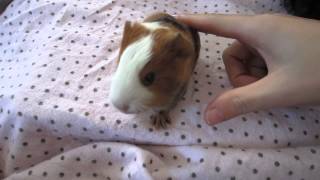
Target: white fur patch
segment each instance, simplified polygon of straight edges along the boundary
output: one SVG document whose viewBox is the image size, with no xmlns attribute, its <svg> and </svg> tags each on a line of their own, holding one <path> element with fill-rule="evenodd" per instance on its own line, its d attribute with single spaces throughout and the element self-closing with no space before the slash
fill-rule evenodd
<svg viewBox="0 0 320 180">
<path fill-rule="evenodd" d="M 169 29 L 167 27 L 163 26 L 158 22 L 144 22 L 146 23 L 141 23 L 141 25 L 142 25 L 147 28 L 147 29 L 151 31 L 155 31 L 157 29 L 161 29 L 159 28 L 165 29 Z"/>
<path fill-rule="evenodd" d="M 152 53 L 153 41 L 152 34 L 144 37 L 129 45 L 123 52 L 120 58 L 120 62 L 117 69 L 112 81 L 110 95 L 111 100 L 114 105 L 118 107 L 128 106 L 129 108 L 127 113 L 137 113 L 146 109 L 142 103 L 149 99 L 153 96 L 151 92 L 146 89 L 141 83 L 139 79 L 139 74 L 142 69 L 150 59 Z"/>
</svg>

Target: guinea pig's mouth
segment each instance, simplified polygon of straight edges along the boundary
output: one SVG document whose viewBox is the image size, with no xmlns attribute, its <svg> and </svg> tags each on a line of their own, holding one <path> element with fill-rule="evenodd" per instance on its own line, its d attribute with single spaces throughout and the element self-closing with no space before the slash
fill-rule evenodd
<svg viewBox="0 0 320 180">
<path fill-rule="evenodd" d="M 138 114 L 142 112 L 139 110 L 132 110 L 130 109 L 126 110 L 122 110 L 119 109 L 122 113 L 127 114 Z"/>
<path fill-rule="evenodd" d="M 137 114 L 141 112 L 139 111 L 131 111 L 127 110 L 126 112 L 126 110 L 122 110 L 118 109 L 119 111 L 125 114 Z"/>
<path fill-rule="evenodd" d="M 143 108 L 131 108 L 133 109 L 128 108 L 130 109 L 126 112 L 124 113 L 129 114 L 139 114 L 147 110 Z"/>
<path fill-rule="evenodd" d="M 127 110 L 122 110 L 118 109 L 119 111 L 125 114 L 140 114 L 142 112 L 144 111 L 138 110 L 129 110 L 131 109 Z"/>
<path fill-rule="evenodd" d="M 142 112 L 146 111 L 146 108 L 145 108 L 141 106 L 142 107 L 138 107 L 127 105 L 119 105 L 115 103 L 112 103 L 115 108 L 121 112 L 125 114 L 138 114 Z"/>
</svg>

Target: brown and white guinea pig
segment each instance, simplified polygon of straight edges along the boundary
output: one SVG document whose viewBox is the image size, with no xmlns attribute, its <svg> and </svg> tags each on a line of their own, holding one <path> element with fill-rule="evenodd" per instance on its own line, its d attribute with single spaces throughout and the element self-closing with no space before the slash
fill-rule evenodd
<svg viewBox="0 0 320 180">
<path fill-rule="evenodd" d="M 148 17 L 142 22 L 126 22 L 125 26 L 117 63 L 117 69 L 112 80 L 110 94 L 110 99 L 113 105 L 122 112 L 129 114 L 133 114 L 143 112 L 148 110 L 152 110 L 154 115 L 153 119 L 157 128 L 161 126 L 164 128 L 169 121 L 168 111 L 175 106 L 177 102 L 185 92 L 189 80 L 193 72 L 199 55 L 200 45 L 199 35 L 197 31 L 176 20 L 174 17 L 164 13 L 157 13 Z"/>
</svg>

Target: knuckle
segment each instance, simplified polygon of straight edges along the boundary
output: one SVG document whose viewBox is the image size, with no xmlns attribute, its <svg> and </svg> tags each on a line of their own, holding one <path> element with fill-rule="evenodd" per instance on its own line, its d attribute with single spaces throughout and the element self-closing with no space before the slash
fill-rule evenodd
<svg viewBox="0 0 320 180">
<path fill-rule="evenodd" d="M 242 97 L 238 95 L 235 95 L 231 96 L 231 102 L 230 100 L 231 105 L 233 108 L 235 113 L 239 115 L 242 114 L 247 113 L 249 110 L 249 106 L 248 101 L 247 101 Z"/>
<path fill-rule="evenodd" d="M 264 29 L 266 28 L 273 29 L 276 27 L 274 26 L 278 26 L 279 19 L 283 16 L 282 15 L 272 14 L 262 14 L 260 15 L 255 15 L 254 21 L 254 25 L 255 23 L 256 25 L 255 27 L 259 29 L 261 28 Z"/>
<path fill-rule="evenodd" d="M 280 18 L 284 16 L 283 15 L 274 13 L 273 14 L 269 13 L 265 13 L 267 14 L 261 14 L 253 16 L 255 17 L 255 21 L 260 23 L 262 24 L 266 23 L 270 24 L 276 21 Z"/>
<path fill-rule="evenodd" d="M 262 14 L 260 15 L 255 15 L 249 20 L 245 22 L 245 26 L 243 26 L 243 31 L 249 33 L 248 40 L 252 42 L 254 42 L 258 44 L 264 44 L 264 41 L 269 40 L 267 39 L 271 36 L 269 35 L 275 31 L 273 30 L 279 26 L 279 18 L 276 17 L 276 15 L 270 14 Z"/>
</svg>

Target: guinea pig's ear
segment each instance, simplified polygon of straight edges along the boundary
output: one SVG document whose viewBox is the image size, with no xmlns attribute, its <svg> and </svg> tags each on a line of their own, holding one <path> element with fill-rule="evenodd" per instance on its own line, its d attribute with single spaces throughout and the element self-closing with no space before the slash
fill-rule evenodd
<svg viewBox="0 0 320 180">
<path fill-rule="evenodd" d="M 130 33 L 132 29 L 132 22 L 128 21 L 126 21 L 124 27 L 122 41 L 122 45 L 127 41 L 129 36 L 130 36 Z"/>
<path fill-rule="evenodd" d="M 126 21 L 125 24 L 124 28 L 124 32 L 123 32 L 125 36 L 128 32 L 129 32 L 132 27 L 132 23 L 130 21 Z"/>
<path fill-rule="evenodd" d="M 130 32 L 132 28 L 132 23 L 130 21 L 126 21 L 124 26 L 123 35 L 122 37 L 120 49 L 118 58 L 117 59 L 117 66 L 118 66 L 120 61 L 120 57 L 122 53 L 123 52 L 126 45 L 128 44 L 128 40 L 130 36 Z"/>
</svg>

